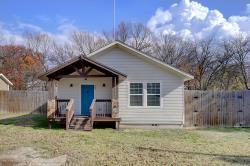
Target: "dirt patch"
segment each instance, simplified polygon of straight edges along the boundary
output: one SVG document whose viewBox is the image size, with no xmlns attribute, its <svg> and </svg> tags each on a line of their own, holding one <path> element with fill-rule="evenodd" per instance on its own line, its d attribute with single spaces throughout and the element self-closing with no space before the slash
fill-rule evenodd
<svg viewBox="0 0 250 166">
<path fill-rule="evenodd" d="M 0 154 L 0 166 L 27 166 L 25 165 L 34 166 L 43 166 L 47 165 L 54 166 L 58 166 L 65 165 L 67 157 L 64 155 L 53 158 L 48 159 L 44 158 L 42 158 L 41 154 L 33 149 L 28 147 L 24 147 L 26 148 L 20 148 L 16 150 L 10 151 Z"/>
<path fill-rule="evenodd" d="M 14 166 L 19 164 L 20 163 L 11 159 L 4 159 L 0 161 L 0 165 L 5 166 Z"/>
</svg>

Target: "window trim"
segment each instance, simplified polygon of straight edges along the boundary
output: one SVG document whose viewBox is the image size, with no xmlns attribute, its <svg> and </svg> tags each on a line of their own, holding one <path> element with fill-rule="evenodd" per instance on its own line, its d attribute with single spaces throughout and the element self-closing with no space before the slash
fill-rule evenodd
<svg viewBox="0 0 250 166">
<path fill-rule="evenodd" d="M 128 106 L 134 108 L 143 108 L 145 103 L 144 102 L 144 83 L 139 81 L 136 81 L 132 82 L 128 82 L 128 99 L 129 97 L 128 102 Z M 142 84 L 142 94 L 131 94 L 130 91 L 130 84 L 133 83 L 138 83 Z M 142 96 L 142 106 L 132 106 L 130 105 L 131 95 L 135 95 Z"/>
<path fill-rule="evenodd" d="M 162 82 L 160 81 L 144 81 L 138 80 L 136 81 L 128 81 L 128 108 L 162 108 L 163 104 L 162 97 Z M 147 83 L 159 83 L 160 85 L 160 105 L 158 106 L 148 106 L 147 103 Z M 143 97 L 142 102 L 143 100 L 143 105 L 141 106 L 131 106 L 130 103 L 130 83 L 142 83 L 143 85 L 143 93 L 142 95 Z"/>
<path fill-rule="evenodd" d="M 157 82 L 146 82 L 145 86 L 146 84 L 146 103 L 145 103 L 147 108 L 155 108 L 162 107 L 162 103 L 161 99 L 162 101 L 161 94 L 161 90 L 162 92 L 161 86 L 161 82 L 159 81 Z M 147 89 L 147 84 L 149 83 L 159 83 L 160 85 L 160 93 L 158 94 L 148 94 Z M 148 100 L 148 95 L 159 95 L 160 97 L 160 105 L 156 106 L 149 106 L 147 102 Z"/>
</svg>

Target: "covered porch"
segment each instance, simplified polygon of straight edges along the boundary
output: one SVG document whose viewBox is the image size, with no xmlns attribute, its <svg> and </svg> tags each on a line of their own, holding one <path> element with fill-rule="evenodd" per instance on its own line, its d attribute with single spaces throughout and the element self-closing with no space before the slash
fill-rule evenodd
<svg viewBox="0 0 250 166">
<path fill-rule="evenodd" d="M 90 131 L 94 126 L 96 122 L 113 122 L 116 124 L 116 128 L 119 128 L 120 119 L 118 115 L 119 108 L 118 97 L 118 88 L 119 82 L 126 78 L 126 75 L 118 71 L 90 59 L 84 56 L 79 56 L 79 57 L 51 70 L 39 77 L 48 81 L 48 86 L 49 96 L 47 118 L 48 116 L 49 121 L 57 121 L 62 123 L 66 129 L 74 129 L 87 127 Z"/>
</svg>

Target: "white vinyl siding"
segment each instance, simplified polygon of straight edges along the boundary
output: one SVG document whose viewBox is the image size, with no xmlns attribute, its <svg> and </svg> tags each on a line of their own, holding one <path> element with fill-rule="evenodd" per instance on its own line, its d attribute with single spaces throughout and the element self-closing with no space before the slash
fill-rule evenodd
<svg viewBox="0 0 250 166">
<path fill-rule="evenodd" d="M 76 115 L 80 115 L 81 113 L 81 85 L 87 84 L 88 85 L 94 85 L 94 98 L 99 99 L 111 99 L 112 97 L 112 79 L 107 77 L 108 78 L 89 78 L 86 80 L 83 78 L 65 78 L 61 79 L 58 83 L 58 95 L 57 97 L 61 99 L 67 99 L 74 98 L 75 108 Z M 70 87 L 70 84 L 73 84 L 73 87 Z M 105 87 L 103 87 L 103 84 L 105 84 Z"/>
<path fill-rule="evenodd" d="M 121 124 L 177 124 L 179 125 L 183 123 L 184 101 L 184 80 L 180 77 L 175 74 L 152 63 L 136 56 L 126 52 L 118 48 L 107 51 L 101 55 L 97 55 L 94 57 L 90 57 L 97 61 L 113 68 L 127 75 L 127 79 L 123 80 L 120 80 L 119 87 L 119 115 L 122 119 Z M 135 107 L 129 107 L 129 83 L 133 83 L 131 82 L 156 83 L 160 82 L 160 86 L 161 106 Z M 143 102 L 146 103 L 146 100 L 144 96 Z"/>
<path fill-rule="evenodd" d="M 3 91 L 8 91 L 9 89 L 9 84 L 8 84 L 3 80 L 2 80 L 0 76 L 0 90 Z"/>
</svg>

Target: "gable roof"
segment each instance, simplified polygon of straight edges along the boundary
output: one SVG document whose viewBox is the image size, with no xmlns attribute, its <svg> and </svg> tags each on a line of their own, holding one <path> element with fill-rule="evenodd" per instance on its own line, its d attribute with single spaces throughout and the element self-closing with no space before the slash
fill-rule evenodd
<svg viewBox="0 0 250 166">
<path fill-rule="evenodd" d="M 0 78 L 9 85 L 12 86 L 13 86 L 13 83 L 6 77 L 1 73 L 0 74 Z"/>
<path fill-rule="evenodd" d="M 90 58 L 92 58 L 96 56 L 97 54 L 102 52 L 108 49 L 117 47 L 120 48 L 121 48 L 127 51 L 135 54 L 139 56 L 137 57 L 151 61 L 153 63 L 158 66 L 158 65 L 168 70 L 169 70 L 182 77 L 184 77 L 184 80 L 189 80 L 194 79 L 194 76 L 191 75 L 176 68 L 161 61 L 160 60 L 146 54 L 130 46 L 119 41 L 115 41 L 111 43 L 91 53 L 87 55 Z"/>
<path fill-rule="evenodd" d="M 53 68 L 46 72 L 38 76 L 39 79 L 43 80 L 47 80 L 50 76 L 54 75 L 58 75 L 60 73 L 69 74 L 75 71 L 74 65 L 79 66 L 81 66 L 81 62 L 89 63 L 87 64 L 98 69 L 101 69 L 106 72 L 111 74 L 112 75 L 120 76 L 123 77 L 127 77 L 127 75 L 120 72 L 114 69 L 100 63 L 92 60 L 85 56 L 81 55 L 79 56 L 74 58 L 68 61 L 63 64 Z"/>
</svg>

